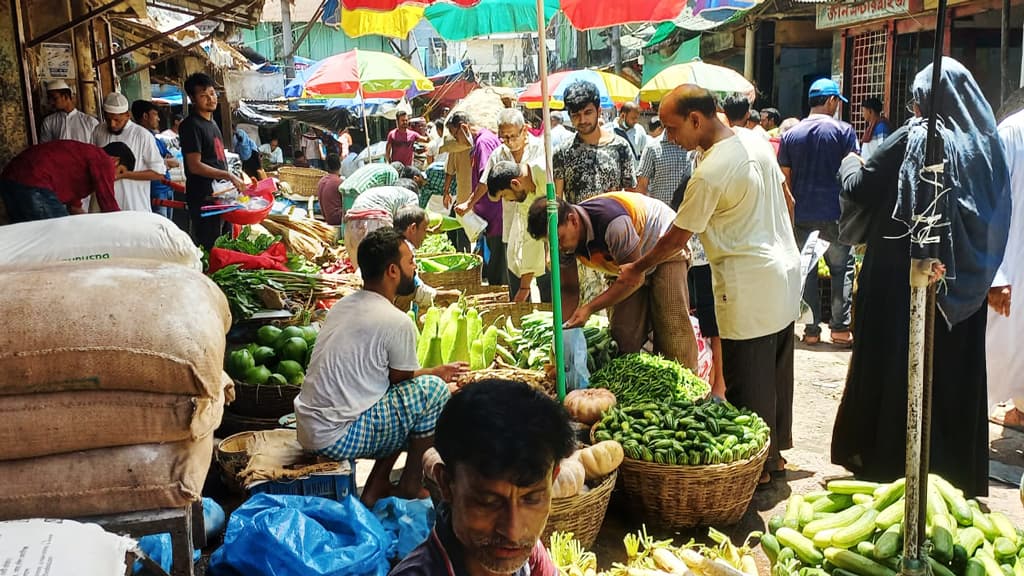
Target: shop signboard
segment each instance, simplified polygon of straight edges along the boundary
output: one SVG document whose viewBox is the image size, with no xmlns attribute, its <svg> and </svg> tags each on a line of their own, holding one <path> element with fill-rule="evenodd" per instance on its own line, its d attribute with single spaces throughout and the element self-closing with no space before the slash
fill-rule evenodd
<svg viewBox="0 0 1024 576">
<path fill-rule="evenodd" d="M 72 45 L 68 43 L 43 43 L 41 46 L 41 64 L 40 77 L 46 79 L 71 79 L 75 78 L 75 63 Z"/>
<path fill-rule="evenodd" d="M 824 29 L 843 28 L 881 19 L 886 19 L 909 14 L 911 6 L 911 0 L 866 0 L 861 2 L 845 2 L 818 6 L 816 16 L 816 28 L 820 30 Z"/>
</svg>

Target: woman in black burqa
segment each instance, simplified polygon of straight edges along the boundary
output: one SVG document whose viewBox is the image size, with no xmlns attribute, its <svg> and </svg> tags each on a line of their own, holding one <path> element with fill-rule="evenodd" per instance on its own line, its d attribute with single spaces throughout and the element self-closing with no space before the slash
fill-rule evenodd
<svg viewBox="0 0 1024 576">
<path fill-rule="evenodd" d="M 987 292 L 1002 258 L 1009 229 L 1010 202 L 1007 166 L 991 108 L 971 74 L 956 60 L 943 58 L 936 121 L 945 148 L 944 183 L 946 194 L 941 212 L 949 226 L 924 230 L 917 223 L 914 234 L 924 232 L 938 238 L 940 259 L 946 267 L 946 278 L 938 287 L 934 349 L 930 463 L 932 472 L 941 474 L 971 497 L 987 495 L 988 451 L 985 344 Z M 855 300 L 854 347 L 844 394 L 833 430 L 832 461 L 867 479 L 890 481 L 905 475 L 905 453 L 910 293 L 909 287 L 910 233 L 916 201 L 926 185 L 920 177 L 923 168 L 931 92 L 932 65 L 917 74 L 912 88 L 915 117 L 887 138 L 865 164 L 852 155 L 843 162 L 840 173 L 845 199 L 862 207 L 869 215 L 865 238 L 867 247 Z"/>
</svg>

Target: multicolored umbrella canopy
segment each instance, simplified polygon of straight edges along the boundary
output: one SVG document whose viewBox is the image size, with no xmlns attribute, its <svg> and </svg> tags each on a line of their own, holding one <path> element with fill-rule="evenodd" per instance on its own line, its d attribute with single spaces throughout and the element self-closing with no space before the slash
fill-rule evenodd
<svg viewBox="0 0 1024 576">
<path fill-rule="evenodd" d="M 481 0 L 473 7 L 464 7 L 447 3 L 434 3 L 425 9 L 424 15 L 442 37 L 448 40 L 457 41 L 503 33 L 528 32 L 536 32 L 538 23 L 537 4 L 534 0 Z M 547 25 L 559 9 L 559 0 L 544 0 L 544 20 Z"/>
<path fill-rule="evenodd" d="M 349 10 L 356 10 L 363 9 L 381 12 L 389 12 L 403 5 L 413 5 L 426 6 L 434 3 L 437 0 L 416 0 L 412 1 L 406 0 L 343 0 L 342 3 L 343 8 Z M 480 0 L 444 0 L 456 5 L 467 7 L 473 6 L 477 4 Z"/>
<path fill-rule="evenodd" d="M 548 76 L 549 98 L 550 107 L 554 109 L 564 109 L 563 99 L 565 90 L 569 85 L 578 80 L 588 81 L 596 85 L 601 95 L 601 108 L 611 108 L 628 101 L 635 100 L 639 92 L 638 88 L 627 80 L 615 74 L 594 70 L 580 70 L 558 72 Z M 519 95 L 519 102 L 524 104 L 528 108 L 540 108 L 544 102 L 541 93 L 540 81 L 527 86 L 525 91 Z"/>
<path fill-rule="evenodd" d="M 675 19 L 686 7 L 687 0 L 606 0 L 602 1 L 588 0 L 560 0 L 560 7 L 575 28 L 581 30 L 633 23 L 655 23 Z M 707 2 L 712 0 L 697 0 Z"/>
<path fill-rule="evenodd" d="M 641 87 L 639 94 L 641 100 L 647 102 L 658 102 L 679 85 L 684 84 L 695 84 L 713 92 L 724 93 L 741 93 L 753 100 L 756 94 L 754 86 L 739 73 L 729 68 L 705 63 L 697 59 L 690 62 L 671 66 L 663 70 Z"/>
<path fill-rule="evenodd" d="M 369 35 L 381 35 L 394 38 L 405 39 L 423 18 L 424 7 L 417 5 L 404 5 L 389 11 L 378 11 L 370 9 L 360 9 L 350 10 L 342 7 L 341 16 L 341 26 L 346 35 L 353 38 Z"/>
<path fill-rule="evenodd" d="M 307 77 L 303 93 L 308 97 L 331 98 L 350 98 L 356 95 L 360 95 L 365 98 L 400 98 L 410 93 L 420 93 L 433 90 L 434 86 L 432 82 L 408 63 L 392 55 L 373 51 L 353 50 L 321 60 L 315 71 Z"/>
</svg>

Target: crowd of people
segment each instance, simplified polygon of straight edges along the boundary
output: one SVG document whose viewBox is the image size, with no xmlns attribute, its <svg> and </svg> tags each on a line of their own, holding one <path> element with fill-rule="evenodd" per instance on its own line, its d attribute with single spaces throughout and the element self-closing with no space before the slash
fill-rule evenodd
<svg viewBox="0 0 1024 576">
<path fill-rule="evenodd" d="M 550 173 L 556 197 L 562 303 L 568 331 L 605 309 L 621 353 L 649 349 L 696 369 L 698 335 L 710 340 L 713 355 L 712 396 L 756 411 L 771 427 L 771 448 L 760 482 L 786 474 L 785 452 L 793 442 L 794 347 L 804 301 L 803 344 L 817 346 L 824 336 L 817 261 L 823 257 L 832 283 L 828 337 L 854 351 L 832 443 L 832 460 L 867 479 L 890 480 L 903 475 L 905 418 L 911 240 L 934 234 L 945 270 L 937 301 L 931 467 L 973 497 L 987 493 L 987 424 L 990 382 L 1001 381 L 999 394 L 1018 395 L 1020 355 L 1011 353 L 1024 330 L 1010 299 L 1020 272 L 1020 210 L 1011 210 L 1011 193 L 1021 202 L 1022 111 L 999 124 L 969 71 L 949 57 L 943 61 L 937 108 L 931 109 L 931 66 L 919 72 L 913 85 L 912 120 L 893 131 L 878 97 L 859 103 L 866 129 L 859 135 L 837 116 L 847 101 L 836 82 L 820 78 L 809 87 L 807 117 L 783 119 L 777 108 L 752 110 L 747 96 L 720 97 L 700 86 L 681 85 L 665 97 L 645 130 L 638 105 L 627 103 L 605 120 L 597 86 L 581 80 L 564 89 L 565 114 L 555 113 L 546 129 L 555 147 L 551 167 L 523 112 L 511 106 L 497 112 L 496 132 L 463 110 L 431 123 L 400 110 L 384 144 L 384 162 L 360 162 L 345 131 L 327 151 L 320 133 L 306 132 L 294 162 L 326 169 L 317 191 L 323 219 L 339 227 L 364 289 L 339 301 L 328 314 L 295 407 L 299 440 L 306 449 L 333 459 L 371 458 L 377 461 L 362 497 L 368 505 L 385 495 L 421 496 L 423 472 L 438 483 L 446 502 L 431 538 L 396 569 L 401 574 L 448 562 L 549 573 L 550 563 L 537 545 L 558 461 L 573 447 L 565 414 L 551 401 L 513 382 L 473 386 L 454 395 L 453 379 L 468 368 L 460 361 L 425 370 L 417 362 L 415 325 L 392 303 L 402 295 L 428 306 L 438 292 L 417 279 L 414 253 L 428 233 L 428 210 L 458 217 L 465 227 L 449 234 L 459 251 L 480 251 L 488 284 L 508 286 L 512 301 L 551 300 L 547 186 Z M 78 112 L 66 83 L 48 86 L 54 113 L 42 122 L 43 143 L 15 158 L 0 177 L 0 192 L 14 222 L 103 209 L 151 210 L 151 199 L 166 198 L 173 169 L 181 169 L 196 242 L 209 247 L 221 232 L 219 220 L 200 217 L 221 179 L 242 190 L 242 181 L 226 169 L 224 138 L 212 118 L 218 99 L 210 77 L 196 73 L 184 83 L 192 111 L 172 128 L 179 161 L 152 104 L 111 93 L 103 101 L 103 123 Z M 942 230 L 918 229 L 913 199 L 919 196 L 928 118 L 937 119 L 945 153 L 944 190 L 952 196 L 937 217 L 951 222 Z M 262 146 L 237 130 L 232 140 L 246 170 L 258 173 L 285 160 L 276 139 Z M 390 485 L 390 472 L 403 449 L 409 453 L 399 486 Z M 434 444 L 444 464 L 424 470 L 423 457 Z M 522 507 L 522 523 L 508 521 L 507 506 Z M 866 247 L 858 277 L 856 246 Z"/>
</svg>

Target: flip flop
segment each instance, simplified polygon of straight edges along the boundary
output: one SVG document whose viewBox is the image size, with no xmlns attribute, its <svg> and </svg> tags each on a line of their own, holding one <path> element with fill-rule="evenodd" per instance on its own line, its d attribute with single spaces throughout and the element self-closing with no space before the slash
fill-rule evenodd
<svg viewBox="0 0 1024 576">
<path fill-rule="evenodd" d="M 816 345 L 820 343 L 820 336 L 814 335 L 808 335 L 806 334 L 802 336 L 801 341 L 805 344 L 809 346 Z"/>
<path fill-rule="evenodd" d="M 831 341 L 834 345 L 843 346 L 852 346 L 853 342 L 853 337 L 851 332 L 849 330 L 843 331 L 833 332 L 831 336 Z M 836 338 L 838 334 L 840 337 Z"/>
</svg>

